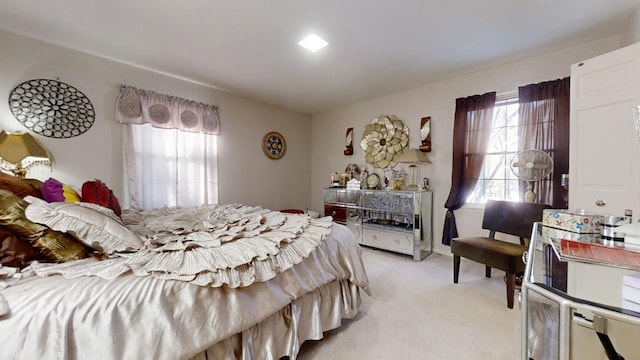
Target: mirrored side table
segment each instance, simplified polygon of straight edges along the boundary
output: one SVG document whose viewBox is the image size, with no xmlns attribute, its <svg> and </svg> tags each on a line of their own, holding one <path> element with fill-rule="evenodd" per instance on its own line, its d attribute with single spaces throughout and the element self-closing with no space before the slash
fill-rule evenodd
<svg viewBox="0 0 640 360">
<path fill-rule="evenodd" d="M 614 291 L 600 296 L 599 292 L 622 288 L 623 276 L 640 271 L 640 267 L 622 265 L 616 262 L 604 261 L 589 257 L 571 257 L 562 244 L 565 232 L 536 223 L 533 228 L 529 249 L 526 254 L 526 267 L 521 289 L 522 333 L 522 359 L 527 360 L 573 359 L 577 360 L 604 359 L 640 359 L 640 313 L 621 306 L 622 293 Z M 568 269 L 566 283 L 554 277 L 549 264 L 566 264 Z M 615 248 L 631 256 L 640 256 L 640 248 L 629 247 Z M 603 244 L 584 242 L 584 244 L 602 246 Z"/>
</svg>

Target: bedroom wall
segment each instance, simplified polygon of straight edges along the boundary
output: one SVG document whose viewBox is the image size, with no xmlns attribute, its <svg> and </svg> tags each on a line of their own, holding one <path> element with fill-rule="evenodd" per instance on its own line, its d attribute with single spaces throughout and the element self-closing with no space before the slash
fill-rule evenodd
<svg viewBox="0 0 640 360">
<path fill-rule="evenodd" d="M 619 48 L 621 44 L 621 37 L 612 37 L 513 62 L 402 92 L 353 104 L 312 115 L 312 164 L 311 175 L 312 205 L 313 209 L 323 212 L 322 189 L 329 184 L 329 174 L 334 171 L 343 172 L 347 163 L 355 162 L 362 167 L 365 163 L 359 143 L 366 125 L 381 114 L 395 114 L 409 127 L 410 135 L 409 147 L 415 148 L 420 145 L 419 129 L 421 117 L 431 116 L 432 152 L 427 154 L 433 163 L 420 165 L 422 177 L 430 177 L 434 196 L 433 212 L 434 248 L 439 253 L 450 254 L 449 247 L 441 244 L 442 230 L 445 212 L 444 206 L 450 189 L 453 122 L 456 98 L 493 91 L 500 93 L 517 91 L 518 86 L 570 76 L 570 64 Z M 460 236 L 466 236 L 487 233 L 481 229 L 482 208 L 464 208 L 455 212 Z M 343 156 L 345 132 L 348 127 L 354 127 L 354 156 Z M 374 169 L 369 165 L 365 165 L 369 171 Z M 396 169 L 405 167 L 400 163 Z"/>
<path fill-rule="evenodd" d="M 622 39 L 622 45 L 630 45 L 640 41 L 640 5 L 636 7 L 634 12 L 630 15 L 630 19 L 627 31 L 623 34 Z"/>
<path fill-rule="evenodd" d="M 6 32 L 0 31 L 0 99 L 6 99 L 0 102 L 0 128 L 9 131 L 28 130 L 13 117 L 8 107 L 9 92 L 18 84 L 27 80 L 40 78 L 53 79 L 58 78 L 82 91 L 93 103 L 96 113 L 94 125 L 84 134 L 70 139 L 55 139 L 33 134 L 52 154 L 55 162 L 53 173 L 45 168 L 34 168 L 27 176 L 43 180 L 52 177 L 79 188 L 84 181 L 99 178 L 112 188 L 125 207 L 129 205 L 125 195 L 125 182 L 122 155 L 121 126 L 115 122 L 115 100 L 121 83 L 219 106 L 222 134 L 218 137 L 219 193 L 220 203 L 239 203 L 275 209 L 309 207 L 310 139 L 310 116 L 235 96 L 230 93 L 122 63 L 90 55 Z M 269 131 L 277 131 L 284 135 L 289 150 L 281 160 L 270 160 L 263 154 L 261 146 L 262 137 Z"/>
</svg>

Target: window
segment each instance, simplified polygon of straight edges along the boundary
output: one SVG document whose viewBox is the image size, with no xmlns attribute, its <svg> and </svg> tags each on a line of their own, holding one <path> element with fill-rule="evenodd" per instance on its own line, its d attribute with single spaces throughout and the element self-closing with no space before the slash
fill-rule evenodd
<svg viewBox="0 0 640 360">
<path fill-rule="evenodd" d="M 475 187 L 471 194 L 467 198 L 466 203 L 485 203 L 488 199 L 497 200 L 519 201 L 520 197 L 519 181 L 512 172 L 510 168 L 511 158 L 518 152 L 519 116 L 519 106 L 517 94 L 510 94 L 497 99 L 495 104 L 492 123 L 492 129 L 482 169 Z"/>
<path fill-rule="evenodd" d="M 489 199 L 520 200 L 526 189 L 511 172 L 509 167 L 511 159 L 518 150 L 538 149 L 549 153 L 554 163 L 552 170 L 548 177 L 538 182 L 535 202 L 549 204 L 556 208 L 567 208 L 568 190 L 562 187 L 560 175 L 568 173 L 570 77 L 565 78 L 517 87 L 517 95 L 497 97 L 495 91 L 456 99 L 454 118 L 451 188 L 445 206 L 448 209 L 444 220 L 442 243 L 449 246 L 451 239 L 458 236 L 454 211 L 468 203 L 484 203 Z"/>
<path fill-rule="evenodd" d="M 149 123 L 140 125 L 126 125 L 131 129 L 130 137 L 132 141 L 132 150 L 127 157 L 128 167 L 133 170 L 135 183 L 129 190 L 136 207 L 141 210 L 150 210 L 168 206 L 189 207 L 210 204 L 216 204 L 218 200 L 217 179 L 217 136 L 208 134 L 187 132 L 176 129 L 165 129 L 152 127 Z"/>
<path fill-rule="evenodd" d="M 174 207 L 190 207 L 218 203 L 217 160 L 217 139 L 216 135 L 220 134 L 220 122 L 216 106 L 125 85 L 121 85 L 119 94 L 116 100 L 116 120 L 123 125 L 123 142 L 130 207 L 135 210 L 152 210 L 165 206 Z"/>
</svg>

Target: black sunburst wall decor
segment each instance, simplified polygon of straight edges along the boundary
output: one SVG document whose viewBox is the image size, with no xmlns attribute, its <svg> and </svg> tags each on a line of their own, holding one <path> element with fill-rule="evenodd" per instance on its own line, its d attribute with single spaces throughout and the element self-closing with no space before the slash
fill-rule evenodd
<svg viewBox="0 0 640 360">
<path fill-rule="evenodd" d="M 15 118 L 28 129 L 43 136 L 55 138 L 69 138 L 77 136 L 87 131 L 94 124 L 95 112 L 92 103 L 83 93 L 74 87 L 58 80 L 44 79 L 32 79 L 24 82 L 16 86 L 9 95 L 9 106 Z"/>
</svg>

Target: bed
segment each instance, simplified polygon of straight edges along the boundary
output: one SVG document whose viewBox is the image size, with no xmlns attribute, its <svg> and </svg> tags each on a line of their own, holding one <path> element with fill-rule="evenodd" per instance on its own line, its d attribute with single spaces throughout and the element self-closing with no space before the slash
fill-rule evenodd
<svg viewBox="0 0 640 360">
<path fill-rule="evenodd" d="M 303 214 L 290 214 L 237 204 L 219 205 L 185 209 L 164 208 L 149 212 L 132 212 L 114 216 L 114 211 L 104 206 L 85 202 L 49 202 L 33 195 L 18 196 L 0 188 L 0 223 L 31 244 L 41 255 L 51 250 L 43 247 L 55 245 L 65 260 L 50 261 L 33 259 L 18 266 L 0 265 L 0 359 L 277 359 L 287 356 L 294 360 L 304 340 L 321 339 L 325 331 L 341 326 L 343 319 L 351 319 L 357 314 L 362 292 L 369 293 L 367 276 L 361 257 L 361 251 L 349 229 L 326 218 L 313 219 Z M 86 256 L 60 251 L 60 236 L 79 242 Z M 24 227 L 34 227 L 39 236 L 25 235 Z"/>
</svg>

